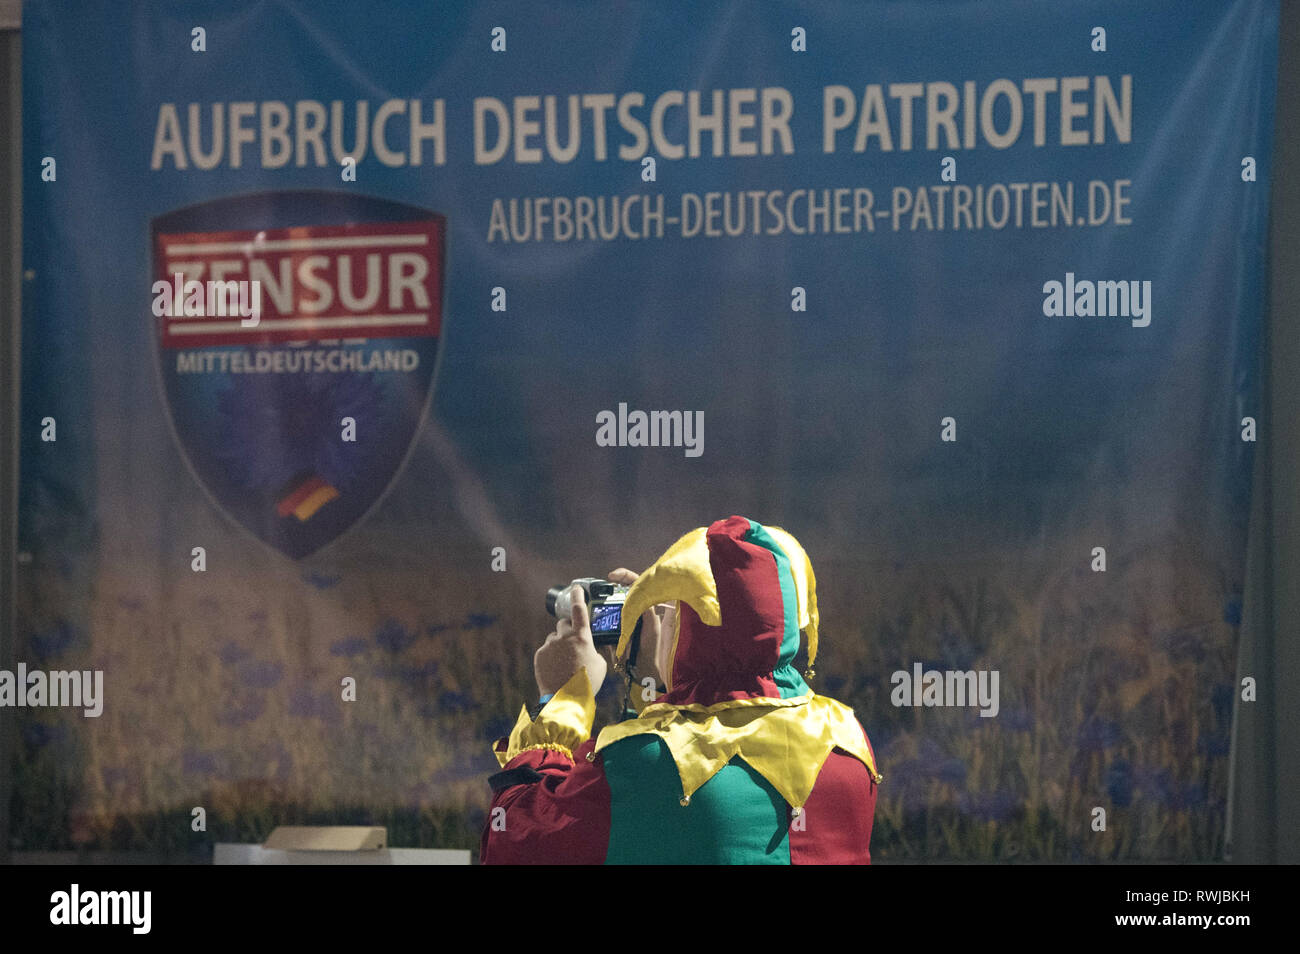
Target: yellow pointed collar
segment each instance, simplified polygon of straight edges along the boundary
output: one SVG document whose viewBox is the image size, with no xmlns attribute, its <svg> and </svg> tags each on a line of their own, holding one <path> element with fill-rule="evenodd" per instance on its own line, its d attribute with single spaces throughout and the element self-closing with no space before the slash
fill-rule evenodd
<svg viewBox="0 0 1300 954">
<path fill-rule="evenodd" d="M 829 753 L 837 747 L 861 760 L 877 783 L 883 780 L 852 709 L 833 699 L 812 693 L 788 699 L 754 698 L 728 701 L 711 706 L 652 704 L 645 707 L 637 718 L 601 730 L 595 752 L 622 739 L 641 734 L 655 734 L 667 744 L 680 773 L 684 796 L 689 797 L 737 755 L 764 777 L 793 808 L 805 805 Z"/>
</svg>

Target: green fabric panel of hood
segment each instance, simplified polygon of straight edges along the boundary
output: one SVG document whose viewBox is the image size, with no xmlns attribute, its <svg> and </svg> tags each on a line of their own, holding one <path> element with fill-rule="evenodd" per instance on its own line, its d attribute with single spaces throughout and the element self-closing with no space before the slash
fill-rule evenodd
<svg viewBox="0 0 1300 954">
<path fill-rule="evenodd" d="M 784 631 L 777 665 L 773 672 L 773 678 L 778 687 L 780 698 L 789 698 L 808 694 L 810 688 L 791 663 L 800 648 L 800 632 L 798 622 L 798 602 L 796 586 L 788 557 L 773 537 L 761 525 L 750 520 L 751 529 L 745 536 L 745 541 L 762 547 L 772 552 L 775 558 L 784 611 Z"/>
<path fill-rule="evenodd" d="M 667 746 L 657 735 L 639 735 L 623 739 L 602 750 L 601 755 L 611 794 L 611 826 L 606 864 L 790 864 L 788 805 L 769 783 L 740 758 L 734 758 L 693 795 L 689 805 L 681 806 L 682 788 L 679 772 Z"/>
</svg>

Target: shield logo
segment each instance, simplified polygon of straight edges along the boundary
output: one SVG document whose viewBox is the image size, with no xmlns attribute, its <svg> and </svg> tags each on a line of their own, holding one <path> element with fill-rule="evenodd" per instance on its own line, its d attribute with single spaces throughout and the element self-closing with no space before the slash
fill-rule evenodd
<svg viewBox="0 0 1300 954">
<path fill-rule="evenodd" d="M 437 213 L 395 202 L 329 191 L 281 191 L 219 199 L 174 211 L 152 220 L 153 308 L 160 383 L 178 444 L 197 481 L 228 516 L 278 551 L 296 560 L 314 553 L 364 518 L 398 477 L 430 405 L 441 336 L 445 253 L 445 218 Z"/>
</svg>

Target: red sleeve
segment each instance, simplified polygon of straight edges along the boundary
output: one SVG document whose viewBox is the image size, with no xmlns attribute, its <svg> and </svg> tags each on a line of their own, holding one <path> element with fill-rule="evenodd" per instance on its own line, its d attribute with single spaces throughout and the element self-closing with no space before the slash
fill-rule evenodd
<svg viewBox="0 0 1300 954">
<path fill-rule="evenodd" d="M 481 864 L 603 864 L 607 855 L 610 826 L 610 793 L 600 758 L 589 762 L 586 756 L 594 750 L 595 740 L 585 741 L 574 752 L 574 762 L 561 752 L 549 749 L 535 749 L 521 753 L 491 780 L 495 791 L 480 845 Z"/>
<path fill-rule="evenodd" d="M 871 864 L 869 848 L 877 796 L 877 785 L 867 767 L 858 758 L 835 748 L 827 757 L 803 811 L 805 817 L 790 829 L 790 855 L 792 864 Z M 863 735 L 870 749 L 870 742 L 863 729 Z"/>
</svg>

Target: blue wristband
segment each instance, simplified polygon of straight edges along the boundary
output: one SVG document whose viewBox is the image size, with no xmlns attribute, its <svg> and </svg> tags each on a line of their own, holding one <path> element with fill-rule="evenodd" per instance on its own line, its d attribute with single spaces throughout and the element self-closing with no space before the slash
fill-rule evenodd
<svg viewBox="0 0 1300 954">
<path fill-rule="evenodd" d="M 547 694 L 540 697 L 539 704 L 544 705 L 552 699 L 554 694 Z"/>
</svg>

